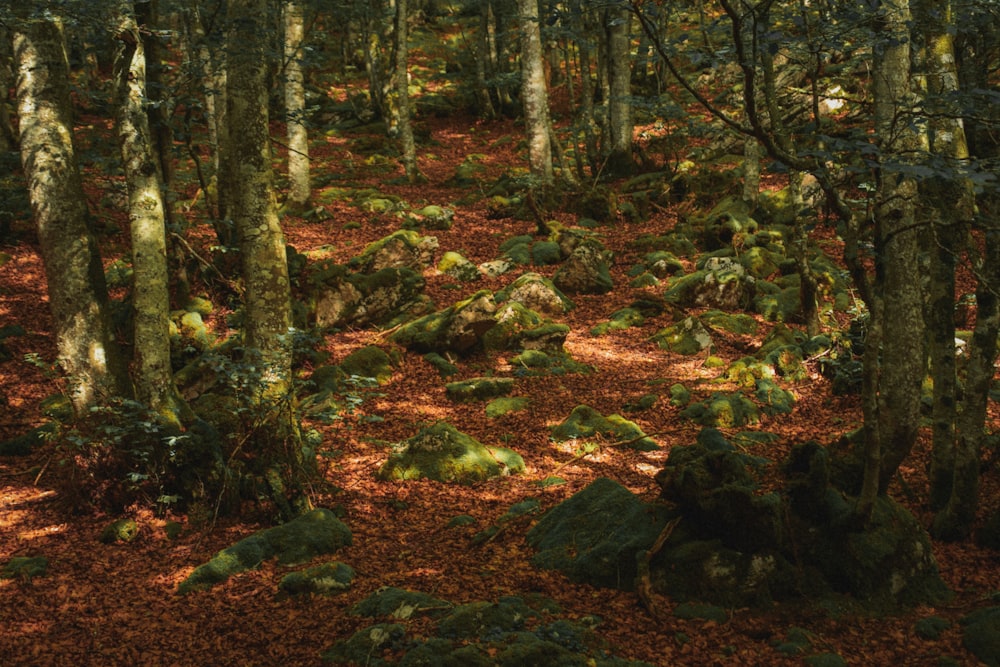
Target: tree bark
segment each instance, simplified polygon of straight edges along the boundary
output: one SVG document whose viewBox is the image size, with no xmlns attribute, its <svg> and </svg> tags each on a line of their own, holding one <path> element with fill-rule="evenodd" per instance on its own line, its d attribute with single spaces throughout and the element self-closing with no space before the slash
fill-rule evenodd
<svg viewBox="0 0 1000 667">
<path fill-rule="evenodd" d="M 294 514 L 287 495 L 297 496 L 301 471 L 306 464 L 296 426 L 292 396 L 292 333 L 290 290 L 285 243 L 279 223 L 274 193 L 268 118 L 267 62 L 263 43 L 268 0 L 229 0 L 229 10 L 227 112 L 229 120 L 229 154 L 235 182 L 241 185 L 232 192 L 231 204 L 239 245 L 244 285 L 244 320 L 243 335 L 248 363 L 257 368 L 258 394 L 250 399 L 262 425 L 252 436 L 256 447 L 254 466 L 260 478 L 266 481 L 273 499 L 285 515 Z"/>
<path fill-rule="evenodd" d="M 302 65 L 304 34 L 303 9 L 299 0 L 288 0 L 284 6 L 284 57 L 285 65 L 284 92 L 288 148 L 288 172 L 290 187 L 285 206 L 301 212 L 307 207 L 311 198 L 310 171 L 308 136 L 305 114 L 305 95 Z"/>
<path fill-rule="evenodd" d="M 130 2 L 121 2 L 117 37 L 121 42 L 115 68 L 118 131 L 128 196 L 132 248 L 133 280 L 132 300 L 134 323 L 134 343 L 133 380 L 136 396 L 167 421 L 179 425 L 179 396 L 173 382 L 170 355 L 169 320 L 169 280 L 167 268 L 166 224 L 162 191 L 146 108 L 145 50 Z"/>
<path fill-rule="evenodd" d="M 520 22 L 522 83 L 521 89 L 528 145 L 529 166 L 532 176 L 543 186 L 551 185 L 554 179 L 550 135 L 551 127 L 549 115 L 548 97 L 542 55 L 542 51 L 537 0 L 518 0 L 518 10 Z"/>
<path fill-rule="evenodd" d="M 397 130 L 402 151 L 402 161 L 407 181 L 412 184 L 418 181 L 420 175 L 417 168 L 415 142 L 411 120 L 411 105 L 409 97 L 408 54 L 409 33 L 408 28 L 408 0 L 396 0 L 395 21 L 395 64 L 394 71 L 398 118 Z"/>
<path fill-rule="evenodd" d="M 77 416 L 85 414 L 89 408 L 111 397 L 129 395 L 124 356 L 115 342 L 110 323 L 106 285 L 97 243 L 88 225 L 88 212 L 72 139 L 73 129 L 69 90 L 68 68 L 61 25 L 56 18 L 30 20 L 16 30 L 14 37 L 21 153 L 47 279 L 50 306 L 53 317 L 59 360 L 69 379 L 68 393 Z"/>
<path fill-rule="evenodd" d="M 633 146 L 633 125 L 631 95 L 631 50 L 629 24 L 631 15 L 625 6 L 605 10 L 604 16 L 604 28 L 607 45 L 608 85 L 608 145 L 607 168 L 611 175 L 629 175 L 634 169 L 632 150 Z"/>
</svg>

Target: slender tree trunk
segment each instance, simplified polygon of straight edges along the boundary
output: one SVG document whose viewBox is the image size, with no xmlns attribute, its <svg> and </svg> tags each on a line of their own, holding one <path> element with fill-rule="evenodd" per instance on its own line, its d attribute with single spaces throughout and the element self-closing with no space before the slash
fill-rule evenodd
<svg viewBox="0 0 1000 667">
<path fill-rule="evenodd" d="M 609 139 L 607 168 L 612 175 L 629 175 L 634 169 L 632 152 L 633 142 L 633 125 L 631 95 L 631 76 L 630 13 L 625 5 L 605 11 L 604 17 L 605 38 L 607 43 L 608 85 L 608 121 Z"/>
<path fill-rule="evenodd" d="M 402 161 L 407 181 L 412 184 L 418 181 L 419 175 L 416 159 L 415 143 L 411 119 L 411 105 L 409 97 L 408 52 L 409 33 L 408 28 L 408 0 L 396 0 L 395 25 L 395 56 L 394 71 L 398 116 L 398 134 L 402 150 Z"/>
<path fill-rule="evenodd" d="M 305 461 L 295 422 L 291 377 L 292 335 L 290 288 L 285 245 L 275 203 L 268 122 L 267 62 L 263 42 L 268 0 L 229 0 L 230 31 L 227 44 L 228 81 L 227 98 L 231 167 L 240 186 L 232 192 L 232 211 L 238 238 L 244 284 L 244 341 L 251 363 L 259 355 L 259 390 L 255 407 L 268 425 L 255 434 L 255 468 L 270 488 L 271 496 L 285 515 L 294 514 L 288 496 L 296 497 Z"/>
<path fill-rule="evenodd" d="M 893 166 L 916 148 L 916 138 L 905 115 L 911 110 L 909 25 L 910 13 L 906 0 L 883 0 L 884 25 L 875 48 L 874 83 L 876 137 L 880 139 L 882 162 L 876 219 L 877 272 L 881 272 L 884 301 L 884 344 L 881 351 L 879 386 L 879 427 L 882 451 L 879 490 L 883 494 L 915 442 L 920 420 L 921 387 L 924 375 L 923 299 L 920 287 L 919 248 L 919 231 L 914 223 L 918 194 L 915 180 Z"/>
<path fill-rule="evenodd" d="M 69 378 L 69 395 L 77 416 L 85 414 L 90 407 L 110 397 L 129 395 L 126 366 L 111 330 L 103 268 L 96 241 L 88 225 L 88 212 L 72 140 L 73 129 L 69 90 L 69 75 L 61 25 L 55 18 L 30 20 L 14 33 L 15 61 L 18 67 L 17 91 L 22 161 L 26 177 L 48 284 L 49 301 L 53 317 L 59 360 Z"/>
<path fill-rule="evenodd" d="M 302 65 L 304 34 L 303 9 L 299 0 L 288 0 L 284 5 L 284 50 L 285 70 L 284 91 L 288 148 L 288 171 L 290 187 L 285 206 L 297 211 L 306 209 L 311 198 L 310 171 L 308 136 L 305 114 L 305 95 Z"/>
<path fill-rule="evenodd" d="M 488 83 L 488 72 L 492 71 L 492 66 L 490 62 L 490 17 L 491 11 L 489 2 L 484 0 L 480 5 L 478 29 L 476 37 L 475 54 L 475 65 L 477 113 L 488 120 L 496 117 L 496 113 L 490 93 Z"/>
<path fill-rule="evenodd" d="M 132 298 L 134 321 L 134 359 L 133 374 L 136 397 L 168 421 L 179 425 L 179 397 L 173 382 L 170 357 L 169 306 L 166 229 L 162 191 L 145 103 L 145 52 L 130 2 L 120 4 L 120 21 L 117 37 L 121 43 L 115 69 L 118 132 L 128 194 L 134 280 Z"/>
<path fill-rule="evenodd" d="M 553 181 L 552 149 L 550 139 L 551 124 L 549 117 L 548 97 L 542 58 L 542 45 L 540 31 L 537 0 L 518 0 L 518 9 L 520 21 L 522 84 L 521 89 L 528 143 L 529 162 L 531 173 L 542 186 L 550 185 Z"/>
</svg>

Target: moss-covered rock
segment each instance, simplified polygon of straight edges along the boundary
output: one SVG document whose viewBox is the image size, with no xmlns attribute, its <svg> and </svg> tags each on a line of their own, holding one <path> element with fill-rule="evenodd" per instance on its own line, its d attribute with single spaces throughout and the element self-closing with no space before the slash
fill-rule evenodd
<svg viewBox="0 0 1000 667">
<path fill-rule="evenodd" d="M 684 270 L 684 264 L 672 253 L 665 250 L 659 250 L 647 254 L 644 258 L 644 262 L 647 271 L 659 279 L 663 279 L 678 274 Z"/>
<path fill-rule="evenodd" d="M 964 617 L 960 621 L 963 627 L 963 646 L 985 664 L 991 667 L 1000 666 L 1000 607 L 995 606 L 978 610 Z"/>
<path fill-rule="evenodd" d="M 41 577 L 47 575 L 48 565 L 48 558 L 40 556 L 34 557 L 24 557 L 20 556 L 11 558 L 0 571 L 0 578 L 7 579 L 17 579 L 28 582 L 35 578 Z"/>
<path fill-rule="evenodd" d="M 501 417 L 512 412 L 524 410 L 531 402 L 531 398 L 519 396 L 520 397 L 503 397 L 494 399 L 487 404 L 485 411 L 487 417 L 493 419 Z"/>
<path fill-rule="evenodd" d="M 348 273 L 345 267 L 333 266 L 325 270 L 319 270 L 313 275 L 309 300 L 312 316 L 317 326 L 321 328 L 376 325 L 390 322 L 402 313 L 416 310 L 421 301 L 425 282 L 420 274 L 408 268 L 387 267 L 369 274 Z"/>
<path fill-rule="evenodd" d="M 760 418 L 757 406 L 742 394 L 738 392 L 730 393 L 723 393 L 715 392 L 708 399 L 691 404 L 680 412 L 681 416 L 703 426 L 708 426 L 726 428 L 740 427 L 758 423 Z"/>
<path fill-rule="evenodd" d="M 402 480 L 426 478 L 442 482 L 451 482 L 469 484 L 506 474 L 523 473 L 524 463 L 520 456 L 508 449 L 499 447 L 489 448 L 445 422 L 440 422 L 422 429 L 415 436 L 403 442 L 378 471 L 378 478 L 384 480 Z"/>
<path fill-rule="evenodd" d="M 394 587 L 382 587 L 352 607 L 350 614 L 374 618 L 390 618 L 398 620 L 405 620 L 418 616 L 440 617 L 453 607 L 450 603 L 421 592 L 402 589 Z"/>
<path fill-rule="evenodd" d="M 630 307 L 619 310 L 612 314 L 607 322 L 601 323 L 591 328 L 590 334 L 594 336 L 602 336 L 614 331 L 624 330 L 630 328 L 640 326 L 646 321 L 640 310 Z"/>
<path fill-rule="evenodd" d="M 445 230 L 451 229 L 452 224 L 455 213 L 453 209 L 436 205 L 428 205 L 415 211 L 405 217 L 403 225 L 406 229 L 418 230 L 422 229 Z"/>
<path fill-rule="evenodd" d="M 727 257 L 714 257 L 708 259 L 700 269 L 690 274 L 684 275 L 671 280 L 664 295 L 665 300 L 683 308 L 707 307 L 729 311 L 742 310 L 751 304 L 756 290 L 756 281 L 748 275 L 742 265 L 736 259 Z"/>
<path fill-rule="evenodd" d="M 702 240 L 704 247 L 708 250 L 713 250 L 730 246 L 741 237 L 755 233 L 759 225 L 750 215 L 750 208 L 741 198 L 734 196 L 728 196 L 718 203 L 707 215 L 702 224 Z"/>
<path fill-rule="evenodd" d="M 765 414 L 772 416 L 778 414 L 790 414 L 793 410 L 796 398 L 792 393 L 784 389 L 768 378 L 757 379 L 755 396 Z"/>
<path fill-rule="evenodd" d="M 664 328 L 655 333 L 651 338 L 660 348 L 677 354 L 690 355 L 699 353 L 712 345 L 711 335 L 697 317 L 689 317 L 677 323 Z"/>
<path fill-rule="evenodd" d="M 634 423 L 617 414 L 605 417 L 589 406 L 581 405 L 575 407 L 567 419 L 552 429 L 551 436 L 556 441 L 601 437 L 614 442 L 632 441 L 628 447 L 641 451 L 652 451 L 660 448 L 653 440 L 645 436 L 642 430 Z"/>
<path fill-rule="evenodd" d="M 541 350 L 553 353 L 560 353 L 564 342 L 570 331 L 568 326 L 552 322 L 518 301 L 509 301 L 499 307 L 495 313 L 496 326 L 482 336 L 484 349 L 495 351 L 523 349 Z"/>
<path fill-rule="evenodd" d="M 564 263 L 557 270 L 553 278 L 553 283 L 560 289 L 569 294 L 603 294 L 613 290 L 613 282 L 609 271 L 610 253 L 599 244 L 595 242 L 585 242 L 576 247 Z"/>
<path fill-rule="evenodd" d="M 636 558 L 639 553 L 650 548 L 666 524 L 668 516 L 664 508 L 647 504 L 618 483 L 606 478 L 599 478 L 584 489 L 546 513 L 526 535 L 527 542 L 537 552 L 531 561 L 537 566 L 561 571 L 573 580 L 600 586 L 633 590 L 638 571 Z"/>
<path fill-rule="evenodd" d="M 744 314 L 735 314 L 727 313 L 717 310 L 709 310 L 702 314 L 699 319 L 706 325 L 711 328 L 720 329 L 739 335 L 752 335 L 756 333 L 758 328 L 757 321 L 751 316 Z"/>
<path fill-rule="evenodd" d="M 346 591 L 351 587 L 355 574 L 353 568 L 343 563 L 337 562 L 330 562 L 286 575 L 281 580 L 279 584 L 279 590 L 289 595 L 330 595 Z"/>
<path fill-rule="evenodd" d="M 562 259 L 561 250 L 559 244 L 553 241 L 538 241 L 532 245 L 530 251 L 532 263 L 536 266 L 545 266 L 559 263 Z"/>
<path fill-rule="evenodd" d="M 394 367 L 398 362 L 397 358 L 377 346 L 369 345 L 352 352 L 340 362 L 339 367 L 345 377 L 372 378 L 380 385 L 388 383 L 391 378 Z"/>
<path fill-rule="evenodd" d="M 103 529 L 99 538 L 102 543 L 109 544 L 117 542 L 132 542 L 139 534 L 139 528 L 138 524 L 134 519 L 128 518 L 123 518 L 114 521 L 109 524 Z"/>
<path fill-rule="evenodd" d="M 384 652 L 390 650 L 398 651 L 406 647 L 404 640 L 406 633 L 404 626 L 397 624 L 378 624 L 355 632 L 350 638 L 337 643 L 322 655 L 324 661 L 336 664 L 353 665 L 364 665 L 374 667 L 381 667 L 393 664 L 381 658 Z"/>
<path fill-rule="evenodd" d="M 373 273 L 385 268 L 407 268 L 419 273 L 433 264 L 433 258 L 438 248 L 438 240 L 434 237 L 423 236 L 413 230 L 399 230 L 368 245 L 361 254 L 350 261 L 350 267 L 362 273 Z"/>
<path fill-rule="evenodd" d="M 215 554 L 211 560 L 195 569 L 178 587 L 178 593 L 184 593 L 221 583 L 233 575 L 259 566 L 263 561 L 275 558 L 279 564 L 291 566 L 307 562 L 316 556 L 332 554 L 344 546 L 351 545 L 352 537 L 349 528 L 327 509 L 315 509 L 279 526 L 260 531 Z"/>
<path fill-rule="evenodd" d="M 452 401 L 483 401 L 496 397 L 510 394 L 514 386 L 514 380 L 510 378 L 499 378 L 482 377 L 450 383 L 446 384 L 446 396 Z"/>
<path fill-rule="evenodd" d="M 442 377 L 449 377 L 458 373 L 460 369 L 446 358 L 435 352 L 426 353 L 423 358 L 437 370 Z"/>
<path fill-rule="evenodd" d="M 482 276 L 478 267 L 459 253 L 452 251 L 447 251 L 442 256 L 438 263 L 437 268 L 440 272 L 462 282 L 472 282 L 480 279 Z"/>
<path fill-rule="evenodd" d="M 446 352 L 467 353 L 482 346 L 483 336 L 497 324 L 495 303 L 492 294 L 487 291 L 480 291 L 467 298 L 445 309 L 420 318 L 401 327 L 389 338 L 394 342 L 419 352 Z"/>
<path fill-rule="evenodd" d="M 495 294 L 496 303 L 503 303 L 509 301 L 519 302 L 527 308 L 549 317 L 556 317 L 564 314 L 575 307 L 574 303 L 554 285 L 552 281 L 536 273 L 531 272 L 520 275 L 512 284 Z"/>
</svg>

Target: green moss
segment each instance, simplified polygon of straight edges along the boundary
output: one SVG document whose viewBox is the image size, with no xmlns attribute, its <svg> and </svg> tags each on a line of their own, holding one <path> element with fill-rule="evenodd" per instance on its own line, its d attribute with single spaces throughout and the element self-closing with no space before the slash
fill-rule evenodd
<svg viewBox="0 0 1000 667">
<path fill-rule="evenodd" d="M 400 620 L 405 620 L 420 615 L 441 616 L 453 606 L 447 602 L 418 591 L 412 591 L 389 586 L 379 589 L 352 607 L 350 611 L 352 615 L 376 618 L 392 618 Z"/>
<path fill-rule="evenodd" d="M 437 267 L 439 271 L 458 280 L 465 282 L 471 282 L 480 279 L 481 275 L 478 268 L 471 262 L 459 253 L 452 251 L 447 251 L 443 255 L 439 262 Z"/>
<path fill-rule="evenodd" d="M 334 563 L 327 563 L 301 571 L 291 573 L 283 577 L 279 584 L 279 590 L 290 595 L 316 594 L 329 595 L 349 590 L 355 574 L 353 568 L 343 563 L 336 562 Z"/>
<path fill-rule="evenodd" d="M 543 266 L 556 264 L 562 260 L 559 243 L 548 241 L 540 241 L 535 243 L 531 247 L 530 252 L 532 263 L 537 266 Z"/>
<path fill-rule="evenodd" d="M 0 571 L 0 578 L 7 579 L 19 579 L 29 582 L 34 578 L 46 576 L 48 567 L 48 558 L 39 556 L 37 557 L 14 557 L 9 560 Z"/>
<path fill-rule="evenodd" d="M 342 360 L 339 367 L 346 377 L 354 376 L 364 378 L 371 378 L 377 381 L 379 385 L 386 384 L 391 379 L 393 368 L 398 360 L 393 358 L 389 353 L 374 345 L 370 345 L 354 351 Z"/>
<path fill-rule="evenodd" d="M 700 319 L 708 326 L 741 335 L 752 335 L 756 333 L 758 328 L 757 321 L 751 316 L 744 314 L 733 314 L 727 313 L 717 310 L 709 310 L 701 315 Z"/>
<path fill-rule="evenodd" d="M 459 431 L 444 421 L 420 430 L 415 436 L 404 442 L 379 470 L 377 476 L 383 480 L 401 480 L 427 478 L 438 481 L 468 484 L 504 474 L 523 471 L 524 465 L 522 458 L 511 451 L 497 448 L 492 451 L 473 438 Z"/>
<path fill-rule="evenodd" d="M 523 410 L 530 404 L 531 399 L 527 397 L 501 397 L 493 400 L 488 403 L 485 410 L 487 417 L 492 419 L 500 417 L 509 413 Z"/>
<path fill-rule="evenodd" d="M 457 382 L 447 383 L 446 388 L 446 396 L 452 401 L 481 401 L 500 396 L 505 396 L 513 390 L 514 382 L 511 378 L 488 378 L 482 377 Z"/>
<path fill-rule="evenodd" d="M 438 353 L 432 352 L 425 355 L 423 358 L 437 370 L 442 377 L 448 377 L 459 373 L 459 368 Z"/>
<path fill-rule="evenodd" d="M 139 527 L 135 519 L 125 518 L 114 521 L 106 526 L 103 530 L 100 536 L 100 541 L 107 544 L 118 542 L 123 542 L 127 543 L 132 541 L 139 535 Z"/>
<path fill-rule="evenodd" d="M 567 419 L 552 429 L 551 436 L 556 441 L 602 437 L 606 442 L 627 441 L 635 440 L 628 447 L 641 451 L 650 451 L 660 448 L 655 442 L 646 437 L 638 425 L 616 414 L 605 417 L 589 406 L 581 405 L 575 407 Z"/>
<path fill-rule="evenodd" d="M 694 355 L 709 347 L 712 343 L 710 334 L 696 317 L 688 317 L 680 322 L 660 330 L 650 338 L 661 348 L 677 354 L 688 355 Z"/>
<path fill-rule="evenodd" d="M 612 331 L 623 330 L 633 327 L 640 326 L 645 322 L 645 319 L 640 311 L 632 307 L 628 307 L 617 311 L 613 313 L 608 321 L 597 325 L 590 330 L 591 335 L 596 336 L 606 335 Z"/>
</svg>

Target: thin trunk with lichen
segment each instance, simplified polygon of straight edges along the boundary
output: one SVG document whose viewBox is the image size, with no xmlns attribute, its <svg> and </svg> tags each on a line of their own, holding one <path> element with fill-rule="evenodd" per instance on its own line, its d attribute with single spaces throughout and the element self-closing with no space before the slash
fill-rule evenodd
<svg viewBox="0 0 1000 667">
<path fill-rule="evenodd" d="M 304 472 L 311 467 L 305 458 L 297 428 L 292 395 L 292 332 L 290 289 L 285 243 L 279 223 L 274 193 L 268 118 L 267 64 L 263 42 L 267 12 L 267 0 L 230 0 L 228 8 L 230 27 L 227 44 L 228 81 L 227 104 L 230 167 L 234 170 L 232 181 L 241 185 L 232 192 L 232 213 L 238 239 L 244 285 L 244 321 L 242 333 L 246 352 L 245 362 L 255 373 L 256 394 L 250 398 L 260 426 L 250 435 L 254 452 L 252 463 L 257 476 L 269 488 L 269 494 L 284 515 L 295 514 L 294 502 L 302 499 L 300 483 Z"/>
<path fill-rule="evenodd" d="M 136 398 L 148 405 L 167 421 L 179 425 L 180 398 L 173 381 L 170 356 L 169 313 L 169 278 L 167 268 L 166 227 L 161 183 L 145 103 L 145 48 L 129 2 L 123 2 L 119 8 L 120 18 L 117 37 L 121 44 L 116 61 L 115 72 L 118 132 L 128 197 L 134 279 L 132 293 L 134 345 L 133 376 Z"/>
<path fill-rule="evenodd" d="M 543 186 L 550 185 L 554 177 L 550 136 L 551 126 L 549 115 L 548 94 L 544 69 L 537 0 L 518 0 L 518 13 L 520 24 L 522 84 L 521 90 L 527 136 L 529 164 L 532 176 Z"/>
<path fill-rule="evenodd" d="M 129 395 L 126 364 L 112 333 L 103 268 L 96 241 L 88 223 L 88 212 L 72 138 L 73 130 L 68 67 L 61 24 L 54 18 L 28 20 L 16 29 L 14 39 L 21 154 L 48 284 L 48 291 L 60 363 L 69 378 L 68 394 L 77 415 L 85 414 L 89 408 L 109 398 Z"/>
<path fill-rule="evenodd" d="M 311 198 L 309 145 L 306 119 L 304 81 L 302 65 L 304 34 L 303 8 L 299 0 L 290 0 L 284 4 L 284 58 L 285 62 L 284 81 L 284 93 L 286 122 L 288 141 L 288 173 L 290 186 L 285 205 L 293 210 L 302 211 L 307 207 Z"/>
</svg>

